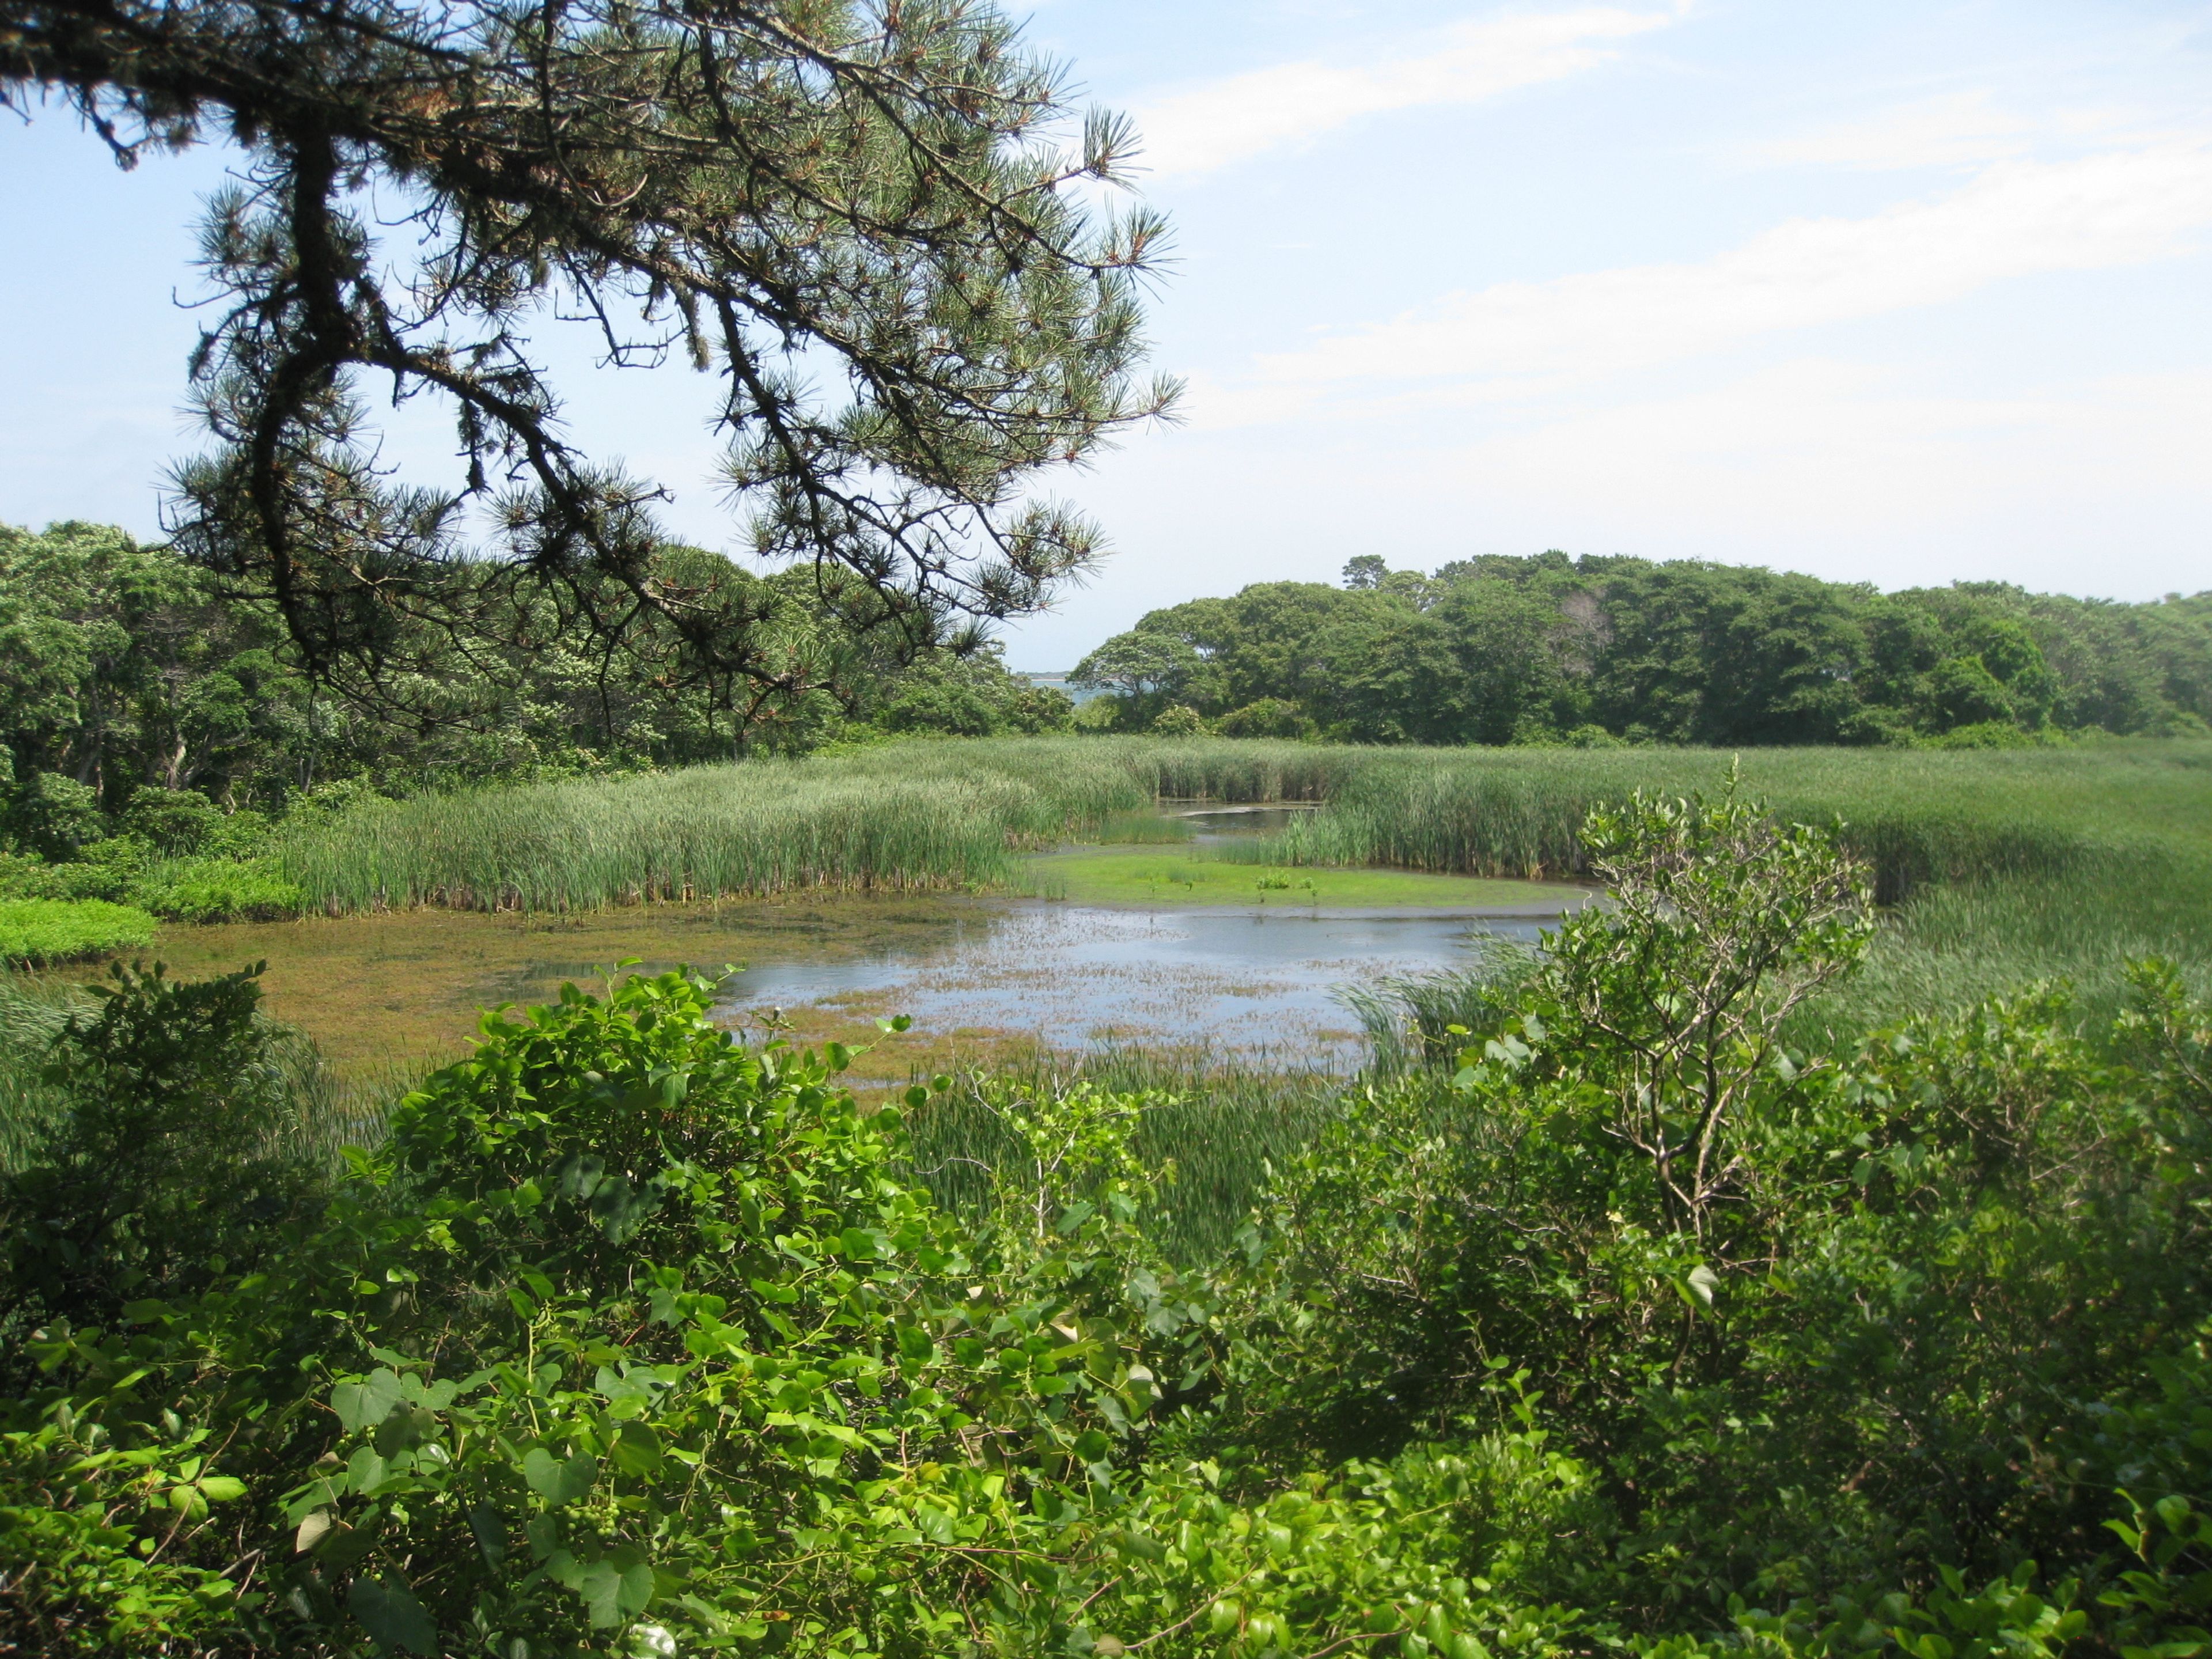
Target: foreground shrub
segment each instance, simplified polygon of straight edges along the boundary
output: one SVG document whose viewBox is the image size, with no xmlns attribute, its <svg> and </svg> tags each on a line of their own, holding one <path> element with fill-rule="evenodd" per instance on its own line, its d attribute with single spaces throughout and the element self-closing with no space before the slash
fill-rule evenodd
<svg viewBox="0 0 2212 1659">
<path fill-rule="evenodd" d="M 141 908 L 98 900 L 0 899 L 0 961 L 11 964 L 40 965 L 106 954 L 151 943 L 155 919 Z"/>
<path fill-rule="evenodd" d="M 43 1072 L 52 1118 L 21 1167 L 0 1182 L 0 1334 L 18 1338 L 7 1358 L 21 1359 L 23 1329 L 56 1321 L 105 1326 L 132 1301 L 195 1291 L 226 1274 L 250 1269 L 275 1239 L 275 1225 L 313 1189 L 312 1173 L 285 1150 L 292 1097 L 276 1030 L 257 1018 L 258 966 L 191 985 L 167 981 L 159 964 L 150 970 L 118 966 L 106 984 L 93 987 L 96 1007 L 69 1014 L 54 1037 Z"/>
<path fill-rule="evenodd" d="M 2169 969 L 2142 971 L 2136 1012 L 2095 1042 L 2063 994 L 2048 992 L 1923 1018 L 1841 1055 L 1793 1050 L 1780 1037 L 1796 1001 L 1849 966 L 1866 939 L 1863 880 L 1826 836 L 1778 830 L 1726 801 L 1634 804 L 1585 828 L 1619 899 L 1564 927 L 1517 1007 L 1463 1047 L 1457 1072 L 1414 1070 L 1370 1087 L 1285 1171 L 1252 1238 L 1261 1265 L 1230 1301 L 1231 1380 L 1221 1432 L 1296 1468 L 1451 1436 L 1501 1365 L 1526 1369 L 1561 1448 L 1598 1473 L 1581 1530 L 1529 1559 L 1522 1593 L 1578 1601 L 1647 1633 L 1731 1623 L 1728 1641 L 1950 1653 L 1967 1633 L 2051 1652 L 2104 1626 L 2129 1572 L 2165 1576 L 2127 1615 L 2192 1654 L 2188 1596 L 2212 1588 L 2212 1555 L 2157 1514 L 2194 1515 L 2212 1490 L 2212 1391 L 2197 1354 L 2212 1300 L 2207 1260 L 2207 1022 Z M 2108 1521 L 2142 1533 L 2130 1566 Z"/>
</svg>

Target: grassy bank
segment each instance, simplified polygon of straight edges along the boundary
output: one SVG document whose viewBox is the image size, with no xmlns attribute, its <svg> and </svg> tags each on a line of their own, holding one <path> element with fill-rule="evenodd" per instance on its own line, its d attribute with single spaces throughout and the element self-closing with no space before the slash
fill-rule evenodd
<svg viewBox="0 0 2212 1659">
<path fill-rule="evenodd" d="M 1032 860 L 1021 876 L 1024 890 L 1084 904 L 1369 908 L 1428 907 L 1469 909 L 1559 908 L 1583 902 L 1587 890 L 1567 885 L 1395 870 L 1231 862 L 1204 855 L 1221 848 L 1206 848 L 1180 853 L 1160 852 L 1139 846 L 1079 851 Z"/>
<path fill-rule="evenodd" d="M 1590 805 L 1642 787 L 1680 793 L 1716 784 L 1730 757 L 1716 750 L 1419 750 L 1212 740 L 1048 738 L 908 744 L 852 754 L 708 767 L 635 778 L 444 794 L 372 806 L 291 838 L 283 859 L 314 905 L 341 910 L 428 902 L 471 908 L 561 908 L 674 897 L 822 889 L 952 887 L 1008 880 L 1012 855 L 1068 840 L 1127 834 L 1129 820 L 1162 798 L 1326 801 L 1328 807 L 1249 856 L 1310 866 L 1382 866 L 1440 873 L 1523 877 L 1573 875 L 1581 865 L 1575 830 Z M 2069 876 L 2135 860 L 2212 859 L 2212 743 L 2139 741 L 2063 750 L 1942 752 L 1831 749 L 1745 750 L 1745 782 L 1790 818 L 1844 818 L 1852 846 L 1873 862 L 1887 902 L 1933 882 L 2017 876 Z"/>
<path fill-rule="evenodd" d="M 0 964 L 22 966 L 67 962 L 149 944 L 155 928 L 155 917 L 140 908 L 94 900 L 75 902 L 32 899 L 0 901 Z"/>
</svg>

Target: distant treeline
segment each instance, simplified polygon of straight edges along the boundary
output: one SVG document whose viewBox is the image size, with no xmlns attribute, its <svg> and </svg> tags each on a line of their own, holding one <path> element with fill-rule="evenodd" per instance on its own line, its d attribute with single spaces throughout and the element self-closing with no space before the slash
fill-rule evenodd
<svg viewBox="0 0 2212 1659">
<path fill-rule="evenodd" d="M 811 568 L 759 577 L 719 555 L 680 546 L 664 549 L 657 579 L 701 592 L 742 588 L 774 676 L 772 682 L 692 672 L 675 640 L 641 619 L 618 654 L 562 637 L 526 587 L 502 588 L 504 647 L 452 640 L 429 623 L 394 634 L 381 678 L 333 687 L 303 674 L 287 633 L 262 605 L 227 598 L 214 578 L 171 551 L 105 526 L 69 522 L 38 533 L 0 526 L 0 844 L 61 860 L 118 828 L 191 851 L 203 836 L 192 805 L 279 811 L 293 796 L 346 783 L 401 795 L 451 782 L 584 775 L 816 748 L 827 742 L 915 730 L 978 736 L 1066 728 L 1069 699 L 1008 674 L 993 652 L 906 651 L 896 628 L 854 626 Z"/>
<path fill-rule="evenodd" d="M 2212 724 L 2212 591 L 2137 605 L 2087 600 L 1988 582 L 1894 592 L 1761 568 L 1550 552 L 1531 557 L 1487 556 L 1447 564 L 1427 576 L 1364 555 L 1346 565 L 1344 586 L 1279 581 L 1156 611 L 1085 658 L 1073 680 L 1115 693 L 1084 721 L 1138 729 L 1441 744 L 1534 743 L 2014 744 L 2075 732 L 2203 736 Z"/>
</svg>

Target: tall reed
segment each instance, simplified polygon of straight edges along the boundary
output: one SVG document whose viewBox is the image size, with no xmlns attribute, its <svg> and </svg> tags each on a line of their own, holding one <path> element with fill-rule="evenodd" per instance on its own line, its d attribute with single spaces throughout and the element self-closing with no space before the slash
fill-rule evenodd
<svg viewBox="0 0 2212 1659">
<path fill-rule="evenodd" d="M 427 902 L 477 908 L 553 908 L 802 890 L 946 888 L 1005 883 L 1016 854 L 1069 838 L 1121 835 L 1159 799 L 1326 803 L 1278 836 L 1223 848 L 1225 857 L 1522 877 L 1581 872 L 1577 829 L 1589 806 L 1642 787 L 1678 793 L 1717 785 L 1732 757 L 1711 750 L 1425 750 L 1127 738 L 921 742 L 796 761 L 763 760 L 635 778 L 441 794 L 372 806 L 290 839 L 287 867 L 318 906 L 340 910 Z M 1846 838 L 1874 865 L 1883 902 L 1897 902 L 1930 884 L 2026 877 L 2068 878 L 2132 860 L 2149 880 L 2183 852 L 2212 856 L 2212 743 L 2147 742 L 2028 751 L 1756 750 L 1740 757 L 1746 786 L 1792 819 L 1843 821 Z"/>
<path fill-rule="evenodd" d="M 437 794 L 368 806 L 289 838 L 282 852 L 288 872 L 318 906 L 337 911 L 432 903 L 479 908 L 560 909 L 633 902 L 805 890 L 953 888 L 1005 882 L 1018 853 L 1127 823 L 1164 796 L 1206 797 L 1237 802 L 1324 798 L 1353 775 L 1363 751 L 1286 744 L 1164 744 L 1139 738 L 916 743 L 801 760 L 768 759 L 607 781 L 580 781 Z"/>
<path fill-rule="evenodd" d="M 1164 1052 L 1120 1047 L 1078 1056 L 1048 1055 L 988 1074 L 966 1073 L 909 1118 L 910 1172 L 945 1204 L 972 1212 L 988 1202 L 994 1170 L 1020 1158 L 1020 1144 L 985 1103 L 986 1096 L 1012 1088 L 1048 1097 L 1085 1080 L 1112 1091 L 1154 1096 L 1134 1135 L 1133 1149 L 1158 1176 L 1146 1193 L 1143 1224 L 1173 1259 L 1194 1262 L 1214 1259 L 1232 1242 L 1259 1197 L 1269 1171 L 1305 1145 L 1352 1080 L 1323 1068 L 1261 1069 L 1197 1050 Z"/>
</svg>

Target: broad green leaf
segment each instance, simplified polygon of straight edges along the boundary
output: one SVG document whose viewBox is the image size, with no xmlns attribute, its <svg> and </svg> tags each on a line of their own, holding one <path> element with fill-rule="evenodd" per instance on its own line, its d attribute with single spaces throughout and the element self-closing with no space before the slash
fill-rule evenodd
<svg viewBox="0 0 2212 1659">
<path fill-rule="evenodd" d="M 662 1451 L 659 1438 L 647 1425 L 633 1419 L 621 1423 L 611 1453 L 618 1468 L 633 1475 L 646 1476 L 658 1473 L 662 1464 Z"/>
<path fill-rule="evenodd" d="M 313 1549 L 335 1526 L 335 1518 L 328 1509 L 318 1509 L 311 1513 L 300 1522 L 295 1533 L 295 1553 L 302 1553 Z"/>
<path fill-rule="evenodd" d="M 916 1528 L 927 1541 L 940 1546 L 949 1546 L 957 1541 L 951 1516 L 945 1512 L 928 1505 L 917 1506 L 914 1517 Z"/>
<path fill-rule="evenodd" d="M 403 1650 L 432 1659 L 437 1649 L 436 1629 L 428 1612 L 404 1582 L 395 1575 L 386 1581 L 367 1577 L 357 1578 L 348 1591 L 347 1607 L 382 1652 Z"/>
<path fill-rule="evenodd" d="M 547 1448 L 532 1448 L 524 1457 L 523 1474 L 527 1485 L 550 1503 L 558 1504 L 572 1504 L 588 1495 L 598 1478 L 597 1461 L 581 1451 L 564 1461 L 557 1460 Z"/>
<path fill-rule="evenodd" d="M 496 1567 L 508 1553 L 508 1529 L 503 1520 L 486 1505 L 477 1505 L 468 1511 L 468 1520 L 471 1531 L 488 1565 Z"/>
<path fill-rule="evenodd" d="M 614 1175 L 600 1182 L 589 1200 L 593 1222 L 612 1243 L 625 1243 L 660 1206 L 660 1194 L 653 1190 L 635 1187 L 625 1176 Z"/>
<path fill-rule="evenodd" d="M 331 1406 L 345 1427 L 355 1433 L 376 1427 L 406 1398 L 400 1377 L 390 1369 L 379 1369 L 367 1376 L 337 1383 L 332 1389 Z"/>
<path fill-rule="evenodd" d="M 650 1565 L 637 1561 L 625 1567 L 618 1558 L 611 1556 L 598 1559 L 585 1568 L 576 1589 L 585 1602 L 588 1617 L 594 1627 L 610 1628 L 637 1616 L 650 1604 L 656 1583 Z"/>
<path fill-rule="evenodd" d="M 386 1482 L 387 1473 L 386 1461 L 372 1448 L 364 1446 L 356 1449 L 348 1462 L 348 1485 L 351 1491 L 359 1495 L 371 1495 Z"/>
</svg>

